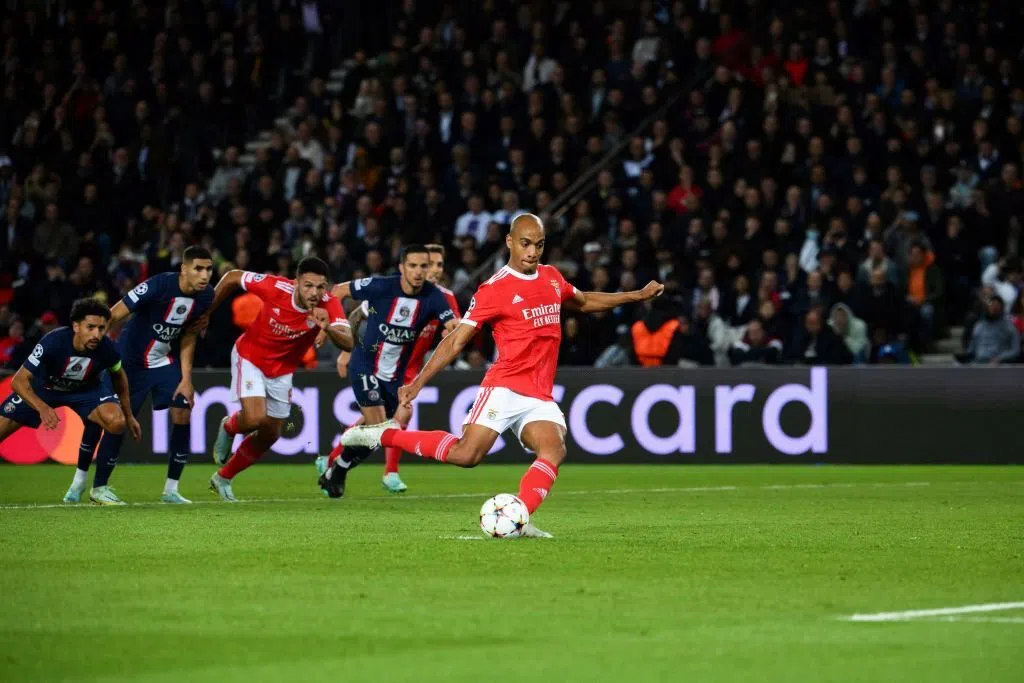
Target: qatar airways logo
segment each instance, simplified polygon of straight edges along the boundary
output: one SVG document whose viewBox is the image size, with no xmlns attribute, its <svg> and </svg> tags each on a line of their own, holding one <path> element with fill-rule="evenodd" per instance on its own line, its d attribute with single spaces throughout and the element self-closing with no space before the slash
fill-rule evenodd
<svg viewBox="0 0 1024 683">
<path fill-rule="evenodd" d="M 397 328 L 381 323 L 377 329 L 387 343 L 402 345 L 410 342 L 416 339 L 419 333 L 412 329 L 408 328 Z"/>
<path fill-rule="evenodd" d="M 572 446 L 597 456 L 613 456 L 628 449 L 661 456 L 697 454 L 698 415 L 702 425 L 714 425 L 713 447 L 716 454 L 727 455 L 734 453 L 734 431 L 741 424 L 746 443 L 760 432 L 769 447 L 784 455 L 822 454 L 828 452 L 828 373 L 824 367 L 809 370 L 809 383 L 788 383 L 759 389 L 752 384 L 717 385 L 710 395 L 702 390 L 699 404 L 694 385 L 657 383 L 629 395 L 618 386 L 606 383 L 588 385 L 567 401 L 565 386 L 555 385 L 552 393 L 565 415 Z M 294 389 L 291 400 L 303 410 L 305 420 L 301 434 L 277 441 L 272 449 L 280 455 L 315 454 L 336 443 L 345 425 L 353 424 L 361 415 L 351 387 L 340 390 L 310 387 Z M 410 429 L 418 429 L 422 409 L 429 411 L 430 418 L 424 429 L 445 429 L 458 435 L 480 387 L 469 385 L 442 394 L 437 387 L 424 387 L 415 403 Z M 192 416 L 191 444 L 193 453 L 204 453 L 221 417 L 239 408 L 231 388 L 214 387 L 196 392 Z M 167 453 L 169 428 L 166 410 L 154 414 L 152 446 L 154 453 Z M 782 412 L 790 406 L 801 406 L 810 416 L 801 433 L 787 433 L 782 426 Z M 515 436 L 507 433 L 495 443 L 490 453 L 502 451 Z M 713 411 L 713 423 L 706 420 L 706 411 Z M 666 406 L 674 416 L 665 419 Z M 609 406 L 616 418 L 608 419 Z"/>
<path fill-rule="evenodd" d="M 561 304 L 549 304 L 521 310 L 526 321 L 533 321 L 534 328 L 554 324 L 560 324 L 560 318 Z"/>
<path fill-rule="evenodd" d="M 153 332 L 157 339 L 164 342 L 170 342 L 178 338 L 181 334 L 182 328 L 178 326 L 165 325 L 161 323 L 157 323 L 152 326 Z"/>
</svg>

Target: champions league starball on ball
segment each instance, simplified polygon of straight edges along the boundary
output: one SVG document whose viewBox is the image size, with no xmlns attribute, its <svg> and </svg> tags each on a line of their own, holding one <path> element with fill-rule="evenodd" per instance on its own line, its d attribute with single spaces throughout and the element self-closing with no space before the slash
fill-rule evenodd
<svg viewBox="0 0 1024 683">
<path fill-rule="evenodd" d="M 483 505 L 480 512 L 480 522 L 481 528 L 485 534 L 494 538 L 505 538 L 509 539 L 521 536 L 523 529 L 529 522 L 530 515 L 526 505 L 518 497 L 507 493 L 497 495 L 487 500 Z"/>
</svg>

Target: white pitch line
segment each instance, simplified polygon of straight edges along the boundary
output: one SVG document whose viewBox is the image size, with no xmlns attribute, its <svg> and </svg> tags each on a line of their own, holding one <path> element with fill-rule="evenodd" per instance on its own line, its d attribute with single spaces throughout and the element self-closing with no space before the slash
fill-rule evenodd
<svg viewBox="0 0 1024 683">
<path fill-rule="evenodd" d="M 1001 623 L 1024 624 L 1024 617 L 960 617 L 953 616 L 949 617 L 924 618 L 923 621 L 930 622 L 938 621 L 942 622 L 973 623 Z"/>
<path fill-rule="evenodd" d="M 669 487 L 645 488 L 629 488 L 559 491 L 558 496 L 575 495 L 630 494 L 659 493 L 692 493 L 737 491 L 742 489 L 787 490 L 842 488 L 865 487 L 911 487 L 928 486 L 931 482 L 898 482 L 855 484 L 842 483 L 832 484 L 795 484 L 789 485 L 733 486 Z M 356 496 L 350 499 L 365 501 L 440 500 L 471 498 L 485 498 L 494 492 L 467 493 L 435 494 L 366 497 Z M 98 506 L 87 504 L 55 504 L 0 504 L 0 510 L 91 509 L 105 509 L 109 506 Z M 327 501 L 324 497 L 308 496 L 310 497 L 251 499 L 240 500 L 233 504 L 318 503 Z M 176 507 L 160 502 L 131 503 L 126 507 Z M 219 500 L 193 501 L 192 505 L 214 505 L 227 504 Z"/>
<path fill-rule="evenodd" d="M 1024 609 L 1024 602 L 1007 602 L 1003 603 L 990 603 L 933 609 L 900 611 L 896 612 L 887 612 L 871 614 L 855 614 L 845 618 L 846 620 L 856 622 L 883 622 L 904 621 L 934 617 L 944 617 L 956 615 L 980 613 L 1018 609 Z"/>
</svg>

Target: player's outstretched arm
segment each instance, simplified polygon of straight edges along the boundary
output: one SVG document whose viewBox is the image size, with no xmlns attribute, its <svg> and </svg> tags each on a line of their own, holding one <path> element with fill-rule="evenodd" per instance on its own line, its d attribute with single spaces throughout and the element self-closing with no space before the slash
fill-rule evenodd
<svg viewBox="0 0 1024 683">
<path fill-rule="evenodd" d="M 49 430 L 56 429 L 59 424 L 59 420 L 53 408 L 46 403 L 36 394 L 31 385 L 32 374 L 26 367 L 22 366 L 13 377 L 11 383 L 11 389 L 39 414 L 44 427 Z"/>
<path fill-rule="evenodd" d="M 130 398 L 129 385 L 127 377 L 119 361 L 115 369 L 107 370 L 110 374 L 112 382 L 115 392 L 118 396 L 125 421 L 134 439 L 138 442 L 141 438 L 141 428 L 132 411 Z"/>
<path fill-rule="evenodd" d="M 336 285 L 331 290 L 331 295 L 335 297 L 340 301 L 343 301 L 347 298 L 351 298 L 351 281 L 347 281 Z"/>
<path fill-rule="evenodd" d="M 651 280 L 642 290 L 635 290 L 628 292 L 609 293 L 592 291 L 588 292 L 577 291 L 574 297 L 566 302 L 566 306 L 571 309 L 583 313 L 593 313 L 610 310 L 625 304 L 643 302 L 660 296 L 664 290 L 664 285 Z"/>
<path fill-rule="evenodd" d="M 399 401 L 404 405 L 410 405 L 424 385 L 432 379 L 436 374 L 444 369 L 459 356 L 465 346 L 476 333 L 477 328 L 468 324 L 461 324 L 438 345 L 430 359 L 411 383 L 400 388 L 398 392 Z"/>
<path fill-rule="evenodd" d="M 216 285 L 214 290 L 215 294 L 212 304 L 204 316 L 207 317 L 222 304 L 238 289 L 242 286 L 242 278 L 245 271 L 236 269 L 227 272 Z"/>
</svg>

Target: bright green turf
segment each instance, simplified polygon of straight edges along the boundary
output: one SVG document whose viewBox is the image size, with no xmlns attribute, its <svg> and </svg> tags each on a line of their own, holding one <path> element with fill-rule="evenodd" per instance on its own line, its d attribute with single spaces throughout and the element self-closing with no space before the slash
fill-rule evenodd
<svg viewBox="0 0 1024 683">
<path fill-rule="evenodd" d="M 847 623 L 842 615 L 1024 600 L 1024 468 L 568 467 L 536 521 L 558 537 L 552 541 L 469 541 L 484 494 L 515 490 L 522 468 L 490 464 L 469 472 L 430 465 L 405 469 L 410 495 L 394 498 L 378 490 L 376 465 L 355 472 L 348 500 L 330 501 L 318 496 L 312 466 L 258 466 L 236 480 L 239 497 L 289 499 L 284 502 L 119 508 L 0 509 L 3 601 L 0 619 L 0 681 L 331 681 L 816 681 L 1024 681 L 1024 624 L 921 621 L 912 623 Z M 0 472 L 0 504 L 58 503 L 72 475 L 68 467 L 3 468 Z M 115 473 L 115 486 L 128 501 L 155 501 L 163 481 L 162 467 L 123 467 Z M 212 500 L 203 485 L 210 468 L 194 465 L 187 470 L 182 492 L 200 502 Z M 651 489 L 726 486 L 732 490 L 656 491 Z M 840 484 L 821 488 L 764 488 L 792 484 Z"/>
</svg>

